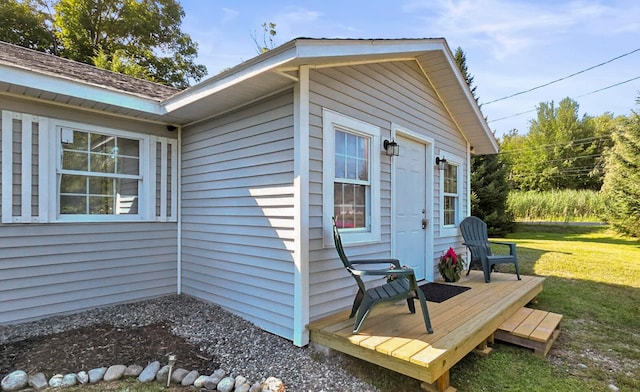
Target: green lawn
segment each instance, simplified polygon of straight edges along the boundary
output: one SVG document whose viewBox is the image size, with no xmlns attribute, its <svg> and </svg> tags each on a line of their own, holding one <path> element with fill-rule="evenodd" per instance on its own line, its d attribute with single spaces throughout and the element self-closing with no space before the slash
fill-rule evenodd
<svg viewBox="0 0 640 392">
<path fill-rule="evenodd" d="M 528 306 L 563 314 L 562 331 L 547 358 L 541 360 L 526 349 L 506 344 L 496 344 L 488 358 L 470 354 L 452 368 L 451 384 L 461 392 L 500 391 L 609 391 L 608 384 L 614 384 L 621 391 L 640 391 L 640 241 L 618 236 L 604 227 L 520 226 L 518 231 L 507 238 L 517 243 L 521 273 L 538 275 L 546 277 L 543 291 L 534 303 Z M 353 372 L 367 379 L 386 392 L 418 391 L 419 385 L 417 381 L 353 360 L 347 360 L 348 365 Z"/>
</svg>

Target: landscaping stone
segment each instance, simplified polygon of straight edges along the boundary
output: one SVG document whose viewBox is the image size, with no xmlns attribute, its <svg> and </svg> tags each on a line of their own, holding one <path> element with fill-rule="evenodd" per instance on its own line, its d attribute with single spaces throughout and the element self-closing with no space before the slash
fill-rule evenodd
<svg viewBox="0 0 640 392">
<path fill-rule="evenodd" d="M 126 369 L 124 373 L 125 378 L 126 377 L 138 377 L 143 370 L 143 367 L 139 365 L 129 365 Z"/>
<path fill-rule="evenodd" d="M 43 373 L 40 372 L 29 376 L 28 379 L 28 385 L 37 390 L 43 389 L 47 387 L 48 383 L 46 377 Z"/>
<path fill-rule="evenodd" d="M 143 383 L 145 383 L 153 381 L 156 377 L 157 372 L 160 368 L 160 364 L 158 361 L 154 361 L 150 363 L 145 367 L 145 368 L 140 374 L 138 377 L 138 380 Z"/>
<path fill-rule="evenodd" d="M 210 379 L 210 376 L 202 375 L 198 377 L 197 377 L 193 384 L 194 387 L 199 388 L 204 388 L 205 382 Z"/>
<path fill-rule="evenodd" d="M 64 387 L 68 387 L 75 386 L 77 383 L 77 378 L 75 373 L 67 373 L 69 374 L 65 374 L 62 378 L 61 385 L 59 386 Z"/>
<path fill-rule="evenodd" d="M 247 380 L 244 376 L 238 375 L 235 379 L 235 387 L 236 389 L 240 386 L 246 383 L 247 381 Z"/>
<path fill-rule="evenodd" d="M 57 375 L 52 376 L 48 383 L 50 387 L 57 388 L 61 387 L 62 386 L 62 382 L 64 375 L 60 374 L 55 374 Z"/>
<path fill-rule="evenodd" d="M 127 366 L 123 365 L 111 365 L 107 370 L 104 375 L 103 379 L 108 382 L 111 381 L 119 380 L 123 376 Z"/>
<path fill-rule="evenodd" d="M 253 384 L 249 390 L 249 392 L 261 392 L 262 390 L 262 383 L 257 382 Z"/>
<path fill-rule="evenodd" d="M 156 375 L 156 381 L 164 385 L 168 384 L 167 383 L 169 370 L 171 368 L 167 365 L 165 365 L 159 369 Z"/>
<path fill-rule="evenodd" d="M 89 381 L 89 376 L 87 372 L 85 371 L 81 371 L 76 374 L 79 383 L 82 384 L 87 384 Z"/>
<path fill-rule="evenodd" d="M 181 368 L 177 368 L 179 369 L 174 369 L 171 374 L 171 382 L 179 385 L 189 372 L 185 369 Z"/>
<path fill-rule="evenodd" d="M 203 387 L 208 390 L 216 390 L 219 382 L 220 382 L 220 379 L 217 378 L 212 376 L 209 376 L 209 377 L 205 379 Z"/>
<path fill-rule="evenodd" d="M 230 392 L 234 390 L 235 386 L 235 379 L 231 377 L 225 377 L 218 383 L 216 387 L 217 391 L 222 392 Z"/>
<path fill-rule="evenodd" d="M 285 387 L 284 383 L 280 379 L 273 377 L 269 377 L 266 381 L 262 383 L 262 392 L 285 392 Z"/>
<path fill-rule="evenodd" d="M 238 386 L 237 385 L 233 392 L 249 392 L 251 386 L 249 383 L 245 383 Z"/>
<path fill-rule="evenodd" d="M 17 370 L 10 373 L 1 380 L 0 386 L 3 391 L 16 391 L 22 389 L 28 385 L 28 377 L 27 373 L 21 370 Z"/>
<path fill-rule="evenodd" d="M 89 378 L 89 383 L 93 384 L 102 380 L 107 370 L 107 367 L 100 367 L 102 368 L 97 368 L 89 370 L 88 374 Z"/>
<path fill-rule="evenodd" d="M 199 372 L 197 370 L 193 370 L 187 374 L 183 379 L 181 382 L 181 386 L 186 386 L 193 385 L 198 377 L 200 376 Z"/>
</svg>

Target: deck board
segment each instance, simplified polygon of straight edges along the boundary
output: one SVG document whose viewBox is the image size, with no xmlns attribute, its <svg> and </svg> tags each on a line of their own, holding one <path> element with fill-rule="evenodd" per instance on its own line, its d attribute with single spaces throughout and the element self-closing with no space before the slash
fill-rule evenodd
<svg viewBox="0 0 640 392">
<path fill-rule="evenodd" d="M 463 277 L 457 284 L 472 288 L 442 303 L 427 302 L 434 333 L 427 335 L 420 306 L 416 306 L 416 314 L 410 314 L 405 301 L 394 304 L 386 304 L 375 306 L 361 328 L 359 334 L 353 335 L 354 319 L 348 319 L 349 311 L 343 311 L 313 322 L 309 326 L 311 340 L 331 348 L 390 369 L 431 384 L 442 378 L 447 377 L 449 369 L 476 347 L 488 339 L 505 322 L 542 291 L 543 277 L 523 276 L 519 282 L 513 274 L 492 273 L 491 283 L 485 284 L 482 271 L 472 271 L 471 275 Z"/>
</svg>

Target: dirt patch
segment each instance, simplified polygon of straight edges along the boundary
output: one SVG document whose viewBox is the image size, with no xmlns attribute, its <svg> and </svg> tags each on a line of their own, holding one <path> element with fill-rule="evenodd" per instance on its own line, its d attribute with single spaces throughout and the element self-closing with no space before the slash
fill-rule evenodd
<svg viewBox="0 0 640 392">
<path fill-rule="evenodd" d="M 220 365 L 216 360 L 182 338 L 173 334 L 167 325 L 159 323 L 140 327 L 117 327 L 107 324 L 100 324 L 60 333 L 37 337 L 0 345 L 0 378 L 14 370 L 23 370 L 28 373 L 43 372 L 48 376 L 58 373 L 67 373 L 119 364 L 137 364 L 144 367 L 151 361 L 157 360 L 166 365 L 168 355 L 172 354 L 177 356 L 176 366 L 191 370 L 197 370 L 202 374 L 212 374 Z"/>
</svg>

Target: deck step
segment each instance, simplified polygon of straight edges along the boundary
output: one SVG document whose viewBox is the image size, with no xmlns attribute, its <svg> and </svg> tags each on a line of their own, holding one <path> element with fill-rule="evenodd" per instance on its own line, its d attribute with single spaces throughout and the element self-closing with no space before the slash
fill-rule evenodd
<svg viewBox="0 0 640 392">
<path fill-rule="evenodd" d="M 560 328 L 559 324 L 563 316 L 559 314 L 523 307 L 517 311 L 514 315 L 503 323 L 495 333 L 495 339 L 532 349 L 537 356 L 545 357 L 556 339 L 560 332 Z"/>
</svg>

